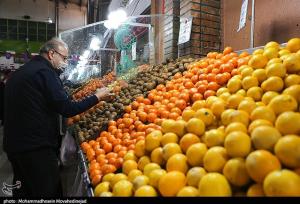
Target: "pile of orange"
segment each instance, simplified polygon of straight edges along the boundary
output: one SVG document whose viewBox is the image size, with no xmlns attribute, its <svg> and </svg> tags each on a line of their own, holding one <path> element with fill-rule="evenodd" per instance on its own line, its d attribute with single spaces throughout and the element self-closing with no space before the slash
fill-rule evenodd
<svg viewBox="0 0 300 204">
<path fill-rule="evenodd" d="M 103 78 L 98 78 L 92 79 L 86 84 L 80 90 L 74 94 L 73 93 L 73 97 L 75 100 L 79 100 L 94 93 L 97 90 L 95 89 L 101 88 L 110 83 L 114 80 L 115 80 L 115 76 L 113 72 L 111 72 L 101 77 Z"/>
<path fill-rule="evenodd" d="M 233 53 L 231 48 L 226 48 L 223 53 L 209 53 L 207 57 L 189 65 L 188 70 L 182 74 L 176 74 L 174 78 L 165 85 L 160 85 L 150 92 L 147 99 L 141 97 L 126 108 L 126 113 L 123 118 L 110 124 L 107 132 L 102 132 L 97 140 L 105 140 L 111 135 L 120 134 L 121 139 L 126 134 L 129 142 L 127 147 L 122 139 L 120 143 L 128 148 L 123 156 L 118 153 L 118 159 L 123 159 L 121 165 L 109 171 L 103 170 L 101 165 L 91 163 L 90 168 L 99 169 L 97 173 L 89 172 L 93 183 L 95 196 L 276 196 L 300 196 L 300 164 L 299 160 L 300 150 L 300 115 L 299 110 L 300 96 L 300 37 L 289 40 L 286 47 L 281 47 L 277 42 L 270 42 L 262 49 L 256 50 L 251 56 L 246 53 L 237 54 Z M 113 173 L 118 167 L 122 167 L 122 173 Z M 93 159 L 94 154 L 86 152 L 88 158 Z M 104 149 L 105 144 L 99 146 Z M 112 145 L 108 150 L 114 149 Z M 112 154 L 104 151 L 106 155 Z"/>
<path fill-rule="evenodd" d="M 126 113 L 120 119 L 110 122 L 107 131 L 101 132 L 98 138 L 89 142 L 84 142 L 81 146 L 90 163 L 90 177 L 94 185 L 96 185 L 99 177 L 108 173 L 116 171 L 122 163 L 122 159 L 127 152 L 134 149 L 137 142 L 141 140 L 145 140 L 146 135 L 155 130 L 160 130 L 161 122 L 165 119 L 171 119 L 176 120 L 180 118 L 184 110 L 189 108 L 195 102 L 216 94 L 216 92 L 221 86 L 225 85 L 232 76 L 238 74 L 237 67 L 247 63 L 250 56 L 246 53 L 239 54 L 234 53 L 230 47 L 226 47 L 222 53 L 213 52 L 208 54 L 207 57 L 189 65 L 187 71 L 182 74 L 180 73 L 175 74 L 172 80 L 168 81 L 165 85 L 159 85 L 154 89 L 149 92 L 147 98 L 139 97 L 130 105 L 125 108 Z"/>
</svg>

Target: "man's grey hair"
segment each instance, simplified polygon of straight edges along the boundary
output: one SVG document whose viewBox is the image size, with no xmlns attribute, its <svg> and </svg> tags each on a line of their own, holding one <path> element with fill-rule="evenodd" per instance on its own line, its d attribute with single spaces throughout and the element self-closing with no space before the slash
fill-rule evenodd
<svg viewBox="0 0 300 204">
<path fill-rule="evenodd" d="M 66 47 L 64 48 L 68 49 L 68 47 L 66 43 L 60 39 L 58 38 L 52 38 L 52 39 L 48 41 L 44 44 L 41 47 L 39 53 L 40 51 L 40 54 L 44 53 L 48 53 L 49 51 L 55 49 L 53 50 L 57 50 L 59 46 Z"/>
</svg>

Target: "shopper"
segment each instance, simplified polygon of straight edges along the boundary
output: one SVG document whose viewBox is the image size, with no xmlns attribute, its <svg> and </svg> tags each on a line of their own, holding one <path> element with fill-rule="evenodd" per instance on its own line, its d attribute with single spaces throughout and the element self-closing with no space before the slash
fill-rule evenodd
<svg viewBox="0 0 300 204">
<path fill-rule="evenodd" d="M 13 167 L 14 176 L 13 183 L 21 180 L 21 188 L 13 190 L 13 196 L 62 196 L 62 190 L 59 169 L 58 157 L 61 138 L 59 131 L 59 114 L 65 117 L 71 117 L 85 111 L 95 105 L 101 100 L 106 100 L 112 98 L 107 88 L 100 89 L 93 95 L 79 102 L 72 101 L 65 91 L 59 77 L 60 73 L 65 69 L 68 56 L 68 49 L 65 43 L 58 39 L 52 39 L 44 44 L 40 50 L 40 54 L 20 68 L 12 75 L 6 84 L 5 91 L 4 135 L 3 146 Z"/>
</svg>

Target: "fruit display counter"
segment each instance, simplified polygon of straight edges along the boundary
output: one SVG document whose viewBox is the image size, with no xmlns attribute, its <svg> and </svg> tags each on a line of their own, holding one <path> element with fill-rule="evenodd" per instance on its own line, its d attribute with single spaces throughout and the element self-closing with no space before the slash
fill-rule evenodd
<svg viewBox="0 0 300 204">
<path fill-rule="evenodd" d="M 198 59 L 185 65 L 187 70 L 182 73 L 176 73 L 173 78 L 155 87 L 145 95 L 136 97 L 134 101 L 125 107 L 125 114 L 119 119 L 109 121 L 107 129 L 101 132 L 96 139 L 81 143 L 81 148 L 88 161 L 88 172 L 94 191 L 94 196 L 300 196 L 300 165 L 299 161 L 300 129 L 299 97 L 300 93 L 300 38 L 293 38 L 284 47 L 275 42 L 269 42 L 261 49 L 256 49 L 251 56 L 248 52 L 234 53 L 231 47 L 226 47 L 222 53 L 210 52 L 204 59 Z"/>
</svg>

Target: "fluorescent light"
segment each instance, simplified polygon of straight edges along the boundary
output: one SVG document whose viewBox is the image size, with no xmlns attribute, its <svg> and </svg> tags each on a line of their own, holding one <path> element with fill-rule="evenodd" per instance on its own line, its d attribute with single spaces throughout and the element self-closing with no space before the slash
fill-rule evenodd
<svg viewBox="0 0 300 204">
<path fill-rule="evenodd" d="M 90 44 L 90 49 L 91 49 L 95 51 L 95 50 L 99 50 L 100 49 L 100 45 L 101 41 L 100 40 L 98 37 L 93 37 Z"/>
<path fill-rule="evenodd" d="M 121 24 L 127 20 L 127 15 L 126 11 L 122 9 L 118 9 L 118 10 L 113 11 L 108 15 L 108 19 L 109 20 L 105 21 L 104 26 L 109 29 L 117 29 Z"/>
<path fill-rule="evenodd" d="M 50 25 L 52 23 L 52 19 L 49 17 L 48 16 L 47 21 Z"/>
</svg>

